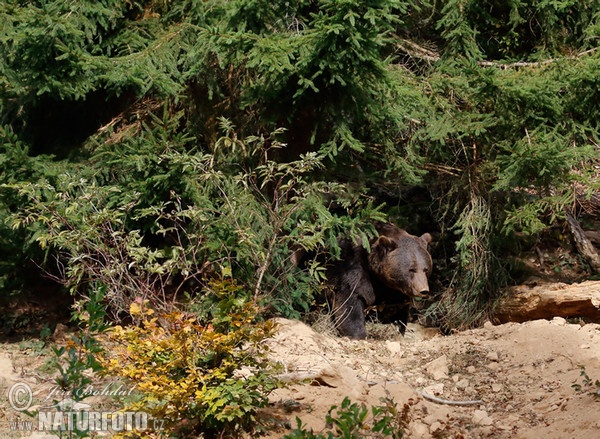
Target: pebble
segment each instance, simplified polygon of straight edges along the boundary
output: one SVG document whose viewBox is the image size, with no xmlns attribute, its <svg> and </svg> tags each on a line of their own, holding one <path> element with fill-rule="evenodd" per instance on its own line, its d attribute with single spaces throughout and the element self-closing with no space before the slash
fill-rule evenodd
<svg viewBox="0 0 600 439">
<path fill-rule="evenodd" d="M 396 355 L 402 353 L 403 351 L 401 343 L 396 341 L 386 341 L 386 347 L 392 355 Z"/>
<path fill-rule="evenodd" d="M 472 374 L 476 372 L 476 367 L 474 366 L 468 366 L 466 370 L 468 373 Z"/>
<path fill-rule="evenodd" d="M 432 423 L 429 429 L 432 434 L 436 433 L 439 429 L 440 431 L 442 427 L 442 425 L 440 422 L 436 421 L 437 422 Z"/>
<path fill-rule="evenodd" d="M 424 392 L 431 395 L 436 396 L 442 395 L 444 391 L 444 384 L 442 383 L 437 383 L 432 385 L 431 385 L 423 389 L 423 393 Z"/>
<path fill-rule="evenodd" d="M 498 370 L 500 366 L 499 365 L 497 362 L 493 362 L 486 365 L 487 368 L 496 371 L 494 370 Z"/>
<path fill-rule="evenodd" d="M 561 317 L 555 317 L 552 319 L 552 323 L 559 326 L 565 326 L 567 323 L 566 319 L 565 319 Z"/>
<path fill-rule="evenodd" d="M 485 330 L 486 329 L 490 329 L 494 326 L 491 321 L 486 321 L 483 326 Z"/>
<path fill-rule="evenodd" d="M 448 378 L 449 370 L 448 363 L 446 355 L 443 355 L 432 361 L 426 365 L 426 370 L 431 376 L 434 380 L 440 380 Z"/>
<path fill-rule="evenodd" d="M 428 427 L 424 424 L 420 422 L 416 421 L 411 423 L 409 428 L 410 432 L 409 437 L 421 439 L 422 438 L 427 438 L 431 437 Z"/>
<path fill-rule="evenodd" d="M 472 421 L 474 424 L 484 426 L 489 426 L 493 424 L 493 422 L 492 418 L 488 415 L 486 411 L 482 410 L 475 410 L 473 414 Z"/>
<path fill-rule="evenodd" d="M 462 379 L 456 383 L 456 387 L 458 390 L 462 390 L 466 389 L 469 385 L 470 383 L 468 379 Z"/>
<path fill-rule="evenodd" d="M 501 391 L 503 387 L 501 384 L 495 383 L 491 385 L 491 387 L 493 392 L 497 393 Z"/>
<path fill-rule="evenodd" d="M 425 378 L 421 377 L 417 377 L 416 380 L 416 384 L 419 386 L 423 386 L 427 384 L 428 382 L 429 381 Z"/>
<path fill-rule="evenodd" d="M 499 356 L 498 352 L 489 352 L 486 356 L 487 359 L 491 361 L 495 361 L 495 362 L 499 361 Z"/>
</svg>

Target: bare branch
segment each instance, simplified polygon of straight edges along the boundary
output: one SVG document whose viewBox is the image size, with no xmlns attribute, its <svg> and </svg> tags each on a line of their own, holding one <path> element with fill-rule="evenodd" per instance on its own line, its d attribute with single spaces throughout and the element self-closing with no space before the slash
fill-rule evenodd
<svg viewBox="0 0 600 439">
<path fill-rule="evenodd" d="M 504 69 L 508 69 L 524 67 L 541 67 L 562 60 L 567 59 L 571 60 L 578 59 L 584 56 L 589 55 L 597 51 L 600 48 L 596 47 L 579 53 L 575 55 L 532 62 L 521 61 L 509 63 L 498 61 L 478 61 L 477 65 L 484 67 L 494 67 Z M 414 58 L 429 62 L 438 62 L 442 57 L 437 53 L 409 40 L 399 38 L 400 42 L 397 43 L 397 47 L 403 52 Z"/>
</svg>

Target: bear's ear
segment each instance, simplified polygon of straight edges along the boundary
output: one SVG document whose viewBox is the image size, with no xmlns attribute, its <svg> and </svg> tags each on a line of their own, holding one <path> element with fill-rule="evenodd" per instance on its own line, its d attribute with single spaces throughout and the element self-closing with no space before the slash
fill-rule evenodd
<svg viewBox="0 0 600 439">
<path fill-rule="evenodd" d="M 397 248 L 398 246 L 397 242 L 393 239 L 390 238 L 384 235 L 383 235 L 379 237 L 378 242 L 382 249 L 388 252 L 389 252 Z"/>
<path fill-rule="evenodd" d="M 428 245 L 432 240 L 432 236 L 428 233 L 426 233 L 419 237 L 419 238 L 422 242 L 424 245 L 424 246 L 426 250 Z"/>
</svg>

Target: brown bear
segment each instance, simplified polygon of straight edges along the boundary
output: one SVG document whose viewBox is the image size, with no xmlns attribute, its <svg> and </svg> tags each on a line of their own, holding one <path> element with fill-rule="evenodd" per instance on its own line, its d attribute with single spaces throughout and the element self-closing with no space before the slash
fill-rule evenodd
<svg viewBox="0 0 600 439">
<path fill-rule="evenodd" d="M 355 244 L 348 240 L 341 240 L 341 258 L 329 267 L 327 275 L 331 287 L 328 298 L 332 307 L 334 324 L 341 335 L 356 339 L 364 339 L 367 335 L 365 325 L 365 308 L 375 305 L 389 310 L 383 322 L 407 322 L 410 302 L 412 298 L 425 296 L 429 291 L 428 280 L 432 267 L 432 260 L 427 248 L 432 236 L 426 233 L 419 237 L 414 236 L 394 225 L 382 223 L 375 225 L 379 236 L 370 242 L 371 252 L 367 252 L 361 242 Z"/>
</svg>

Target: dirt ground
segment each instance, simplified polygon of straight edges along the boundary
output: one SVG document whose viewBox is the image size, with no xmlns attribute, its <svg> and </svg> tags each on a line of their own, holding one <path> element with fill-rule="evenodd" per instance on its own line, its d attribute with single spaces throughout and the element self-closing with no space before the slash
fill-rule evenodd
<svg viewBox="0 0 600 439">
<path fill-rule="evenodd" d="M 443 336 L 435 330 L 410 324 L 406 336 L 393 335 L 384 340 L 353 341 L 317 331 L 298 321 L 281 320 L 279 333 L 269 341 L 272 359 L 282 364 L 282 377 L 291 381 L 287 388 L 277 390 L 271 396 L 272 405 L 270 412 L 283 420 L 283 427 L 265 437 L 278 439 L 290 431 L 285 425 L 296 426 L 296 417 L 315 432 L 326 431 L 325 416 L 333 404 L 340 405 L 345 396 L 368 407 L 382 404 L 381 398 L 391 398 L 400 408 L 409 405 L 405 438 L 567 438 L 571 439 L 600 437 L 600 401 L 592 394 L 599 389 L 593 381 L 600 380 L 600 324 L 570 323 L 561 317 L 551 321 L 539 320 L 522 323 L 509 323 L 495 326 L 490 323 L 481 328 Z M 7 403 L 8 389 L 16 382 L 27 382 L 39 393 L 48 392 L 49 382 L 43 371 L 45 361 L 40 341 L 31 341 L 1 345 L 0 351 L 0 437 L 56 437 L 38 432 L 9 431 L 16 414 Z M 581 374 L 581 366 L 593 382 L 586 388 Z M 578 393 L 572 384 L 580 384 L 584 388 Z M 437 397 L 437 402 L 426 399 L 425 395 Z M 600 289 L 600 281 L 589 286 Z"/>
<path fill-rule="evenodd" d="M 333 403 L 339 406 L 345 396 L 366 406 L 381 405 L 381 397 L 391 398 L 401 407 L 408 402 L 412 405 L 409 415 L 410 421 L 405 436 L 411 438 L 520 438 L 571 439 L 600 437 L 600 401 L 593 393 L 600 390 L 594 383 L 578 392 L 571 385 L 583 385 L 582 368 L 592 381 L 600 380 L 600 324 L 570 323 L 560 317 L 551 321 L 539 320 L 522 323 L 509 323 L 495 326 L 488 322 L 481 328 L 443 336 L 433 330 L 411 325 L 405 337 L 397 336 L 392 339 L 357 341 L 324 335 L 299 322 L 282 320 L 280 332 L 271 342 L 272 358 L 282 363 L 290 379 L 308 378 L 303 382 L 275 392 L 270 398 L 280 414 L 296 426 L 296 415 L 315 432 L 326 431 L 325 416 Z M 435 403 L 425 398 L 424 393 L 444 400 Z M 268 437 L 281 437 L 286 430 L 282 429 Z M 456 403 L 478 401 L 482 402 L 461 406 Z M 588 285 L 600 290 L 600 281 Z"/>
</svg>

